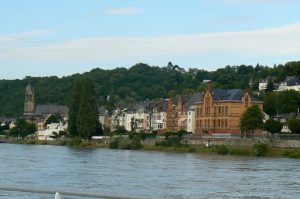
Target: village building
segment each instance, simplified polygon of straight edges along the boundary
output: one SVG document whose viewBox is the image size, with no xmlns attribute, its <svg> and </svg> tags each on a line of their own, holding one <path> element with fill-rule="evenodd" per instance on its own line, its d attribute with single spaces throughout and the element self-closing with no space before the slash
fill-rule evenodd
<svg viewBox="0 0 300 199">
<path fill-rule="evenodd" d="M 45 128 L 44 121 L 51 115 L 59 115 L 62 119 L 61 123 L 62 122 L 67 123 L 69 109 L 67 106 L 55 105 L 39 105 L 41 104 L 36 105 L 35 98 L 35 94 L 33 86 L 32 86 L 30 82 L 26 87 L 25 91 L 24 112 L 24 117 L 26 120 L 34 122 L 36 125 L 38 130 L 44 130 Z"/>
<path fill-rule="evenodd" d="M 257 100 L 253 97 L 251 97 L 247 90 L 237 89 L 231 89 L 227 90 L 223 89 L 213 89 L 210 81 L 206 81 L 206 90 L 203 95 L 203 99 L 199 102 L 195 103 L 195 133 L 203 135 L 205 134 L 226 135 L 241 136 L 240 123 L 240 119 L 245 110 L 250 107 L 257 104 L 262 111 L 263 106 L 263 102 Z M 260 133 L 261 132 L 256 132 L 256 135 Z"/>
<path fill-rule="evenodd" d="M 195 94 L 186 95 L 182 96 L 178 96 L 171 98 L 167 100 L 167 130 L 170 131 L 175 131 L 183 130 L 187 131 L 188 125 L 188 111 L 191 105 L 198 101 L 200 101 L 202 97 L 200 92 Z"/>
</svg>

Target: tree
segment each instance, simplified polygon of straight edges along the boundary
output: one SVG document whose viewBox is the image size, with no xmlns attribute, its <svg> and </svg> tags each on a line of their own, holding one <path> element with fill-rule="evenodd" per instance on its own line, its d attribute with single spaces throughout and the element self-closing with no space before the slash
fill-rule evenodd
<svg viewBox="0 0 300 199">
<path fill-rule="evenodd" d="M 277 109 L 279 113 L 297 113 L 300 106 L 300 93 L 294 90 L 289 90 L 287 91 L 283 91 L 278 93 L 277 104 Z"/>
<path fill-rule="evenodd" d="M 272 80 L 270 80 L 267 84 L 266 88 L 266 92 L 272 92 L 274 89 L 274 84 Z"/>
<path fill-rule="evenodd" d="M 36 131 L 36 127 L 34 123 L 29 123 L 24 119 L 18 119 L 16 123 L 16 126 L 10 130 L 10 133 L 8 133 L 12 136 L 17 137 L 21 136 L 20 137 L 24 138 L 29 135 L 34 134 Z"/>
<path fill-rule="evenodd" d="M 264 107 L 263 105 L 264 112 L 265 112 L 269 115 L 273 116 L 277 114 L 277 105 L 276 107 L 277 101 L 277 94 L 274 92 L 270 92 L 266 93 L 263 97 Z"/>
<path fill-rule="evenodd" d="M 87 78 L 86 78 L 82 80 L 81 89 L 80 99 L 79 104 L 79 108 L 76 121 L 77 128 L 78 134 L 81 137 L 85 139 L 89 139 L 90 140 L 92 135 L 96 132 L 95 131 L 97 125 L 98 115 L 97 103 L 95 91 L 93 83 L 91 79 Z"/>
<path fill-rule="evenodd" d="M 283 128 L 283 124 L 280 123 L 282 122 L 273 119 L 271 118 L 267 120 L 264 125 L 264 129 L 269 132 L 273 134 L 276 133 L 280 133 L 282 128 Z"/>
<path fill-rule="evenodd" d="M 69 134 L 71 137 L 75 137 L 78 136 L 77 125 L 77 118 L 79 107 L 80 100 L 81 94 L 81 84 L 80 80 L 76 80 L 73 86 L 72 92 L 70 100 L 69 110 L 68 121 L 68 128 Z"/>
<path fill-rule="evenodd" d="M 53 123 L 59 123 L 61 119 L 61 116 L 58 114 L 53 114 L 55 115 L 50 115 L 47 119 L 45 123 L 45 125 Z"/>
<path fill-rule="evenodd" d="M 103 126 L 102 125 L 100 121 L 98 120 L 97 119 L 96 127 L 94 135 L 96 136 L 100 136 L 104 134 Z"/>
<path fill-rule="evenodd" d="M 294 118 L 290 118 L 288 121 L 288 127 L 291 131 L 291 132 L 296 134 L 300 134 L 300 119 Z"/>
<path fill-rule="evenodd" d="M 249 107 L 243 114 L 240 120 L 240 127 L 242 132 L 246 132 L 246 133 L 250 132 L 251 134 L 251 136 L 253 136 L 255 129 L 261 129 L 263 126 L 263 116 L 260 108 L 256 105 L 253 106 Z"/>
</svg>

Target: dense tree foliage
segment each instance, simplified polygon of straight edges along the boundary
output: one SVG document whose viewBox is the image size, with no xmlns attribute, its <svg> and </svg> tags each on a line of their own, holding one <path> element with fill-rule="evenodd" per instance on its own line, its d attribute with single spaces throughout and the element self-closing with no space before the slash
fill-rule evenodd
<svg viewBox="0 0 300 199">
<path fill-rule="evenodd" d="M 291 131 L 291 133 L 293 133 L 300 134 L 300 119 L 294 118 L 290 118 L 288 121 L 288 127 Z"/>
<path fill-rule="evenodd" d="M 271 118 L 272 119 L 267 120 L 264 124 L 264 129 L 269 132 L 273 134 L 276 133 L 280 133 L 283 127 L 283 123 L 282 125 L 281 122 L 277 120 L 275 120 Z"/>
<path fill-rule="evenodd" d="M 273 82 L 279 82 L 285 79 L 286 76 L 293 75 L 300 77 L 300 62 L 290 62 L 284 65 L 280 65 L 272 67 L 262 66 L 258 64 L 254 67 L 245 65 L 235 66 L 227 66 L 211 72 L 201 69 L 190 69 L 186 71 L 178 65 L 174 65 L 170 62 L 164 67 L 151 66 L 141 63 L 135 65 L 128 69 L 124 68 L 118 68 L 111 70 L 95 69 L 82 75 L 78 74 L 66 77 L 59 78 L 54 76 L 50 77 L 27 77 L 22 80 L 0 80 L 0 112 L 5 115 L 20 115 L 23 113 L 24 101 L 24 93 L 25 87 L 30 80 L 35 89 L 36 99 L 37 104 L 48 104 L 69 105 L 72 88 L 73 83 L 79 78 L 84 77 L 90 77 L 95 83 L 95 91 L 99 102 L 109 108 L 113 108 L 117 103 L 159 98 L 198 91 L 202 91 L 204 87 L 202 83 L 204 79 L 211 79 L 214 87 L 221 88 L 247 88 L 249 81 L 252 76 L 253 82 L 252 89 L 257 89 L 259 80 L 271 76 L 276 77 Z"/>
<path fill-rule="evenodd" d="M 240 120 L 240 127 L 243 133 L 247 133 L 247 135 L 250 131 L 252 137 L 254 133 L 254 130 L 263 128 L 263 116 L 261 111 L 257 105 L 255 105 L 250 107 L 249 107 L 243 114 Z"/>
<path fill-rule="evenodd" d="M 80 137 L 85 139 L 89 139 L 97 133 L 97 128 L 99 128 L 98 115 L 98 107 L 97 100 L 94 88 L 94 82 L 89 78 L 83 78 L 79 83 L 75 83 L 74 90 L 72 97 L 78 97 L 71 100 L 71 104 L 69 108 L 69 130 L 71 137 Z"/>
<path fill-rule="evenodd" d="M 10 136 L 19 137 L 25 138 L 25 137 L 34 133 L 35 133 L 36 129 L 36 127 L 34 123 L 29 123 L 24 119 L 18 119 L 16 123 L 16 126 L 10 130 Z"/>
</svg>

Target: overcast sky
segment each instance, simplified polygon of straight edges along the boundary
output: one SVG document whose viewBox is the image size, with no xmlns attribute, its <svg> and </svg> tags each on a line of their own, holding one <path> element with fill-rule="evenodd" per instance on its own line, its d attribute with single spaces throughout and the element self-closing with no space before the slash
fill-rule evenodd
<svg viewBox="0 0 300 199">
<path fill-rule="evenodd" d="M 1 68 L 0 79 L 8 79 L 23 78 L 27 76 L 46 76 L 55 75 L 59 77 L 76 73 L 81 73 L 97 67 L 105 69 L 111 69 L 117 67 L 129 67 L 140 61 L 152 65 L 165 66 L 170 61 L 185 68 L 192 67 L 211 71 L 226 65 L 232 65 L 249 64 L 254 65 L 258 63 L 271 66 L 293 60 L 300 60 L 300 1 L 296 0 L 108 0 L 53 0 L 49 1 L 29 0 L 10 0 L 1 2 L 0 11 L 0 70 Z"/>
</svg>

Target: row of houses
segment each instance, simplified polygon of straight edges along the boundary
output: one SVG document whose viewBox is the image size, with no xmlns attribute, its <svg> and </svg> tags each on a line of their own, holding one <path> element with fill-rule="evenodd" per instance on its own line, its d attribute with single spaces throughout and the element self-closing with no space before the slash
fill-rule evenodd
<svg viewBox="0 0 300 199">
<path fill-rule="evenodd" d="M 247 90 L 237 89 L 224 89 L 212 88 L 211 81 L 205 81 L 206 87 L 205 91 L 203 92 L 177 96 L 167 99 L 162 99 L 150 101 L 144 101 L 119 105 L 111 114 L 103 106 L 98 109 L 100 123 L 105 127 L 113 131 L 121 127 L 125 128 L 127 131 L 148 132 L 153 132 L 162 133 L 168 131 L 177 131 L 184 130 L 199 135 L 211 134 L 212 135 L 221 135 L 240 136 L 241 132 L 239 125 L 240 119 L 245 110 L 249 107 L 254 105 L 258 105 L 262 111 L 263 103 L 250 96 Z M 39 139 L 50 139 L 54 132 L 58 133 L 62 131 L 67 131 L 67 123 L 68 107 L 64 106 L 48 105 L 35 105 L 34 89 L 29 83 L 26 88 L 25 95 L 24 114 L 25 118 L 29 119 L 34 117 L 38 128 L 38 134 Z M 59 114 L 62 118 L 60 123 L 46 124 L 47 117 L 54 114 Z M 261 132 L 255 132 L 258 134 Z"/>
<path fill-rule="evenodd" d="M 290 90 L 300 91 L 300 80 L 298 77 L 294 76 L 286 76 L 285 80 L 281 82 L 277 83 L 274 83 L 274 91 L 278 92 Z M 267 86 L 269 82 L 273 82 L 275 78 L 270 76 L 265 79 L 260 81 L 259 84 L 259 91 L 263 91 L 267 89 Z"/>
<path fill-rule="evenodd" d="M 227 90 L 223 89 L 213 89 L 210 81 L 206 81 L 206 88 L 204 92 L 175 97 L 167 99 L 162 99 L 155 101 L 146 101 L 135 103 L 120 105 L 118 109 L 114 110 L 108 122 L 103 124 L 109 125 L 112 131 L 116 130 L 119 127 L 123 127 L 127 130 L 143 131 L 148 132 L 157 131 L 158 133 L 168 131 L 176 131 L 183 130 L 201 135 L 208 134 L 223 135 L 240 136 L 241 132 L 239 125 L 240 119 L 245 110 L 249 107 L 254 105 L 258 105 L 262 111 L 264 103 L 252 97 L 251 97 L 247 90 L 237 89 L 231 89 Z M 105 118 L 104 114 L 100 114 L 103 118 Z M 261 132 L 255 132 L 258 134 Z"/>
</svg>

